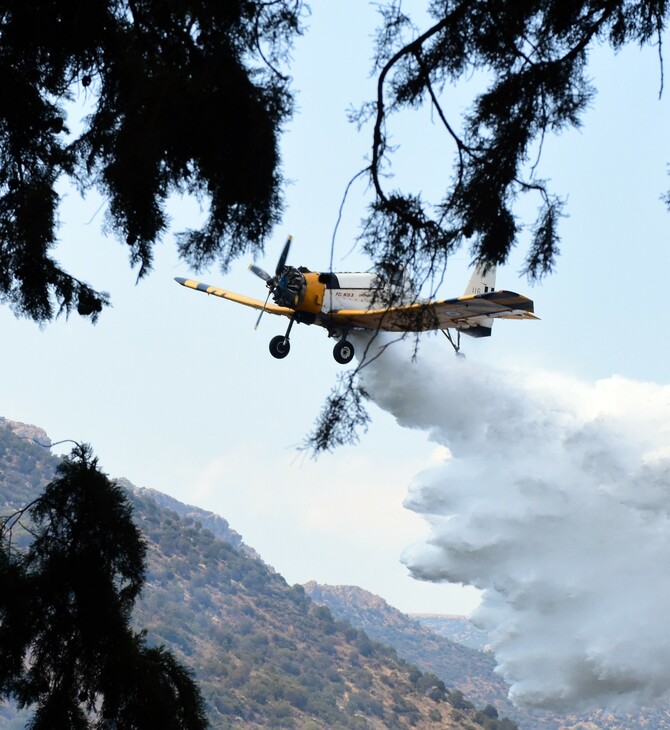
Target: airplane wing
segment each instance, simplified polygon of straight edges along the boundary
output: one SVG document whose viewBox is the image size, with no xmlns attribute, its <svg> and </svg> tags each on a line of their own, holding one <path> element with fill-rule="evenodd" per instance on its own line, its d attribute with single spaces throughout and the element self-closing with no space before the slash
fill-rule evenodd
<svg viewBox="0 0 670 730">
<path fill-rule="evenodd" d="M 475 336 L 485 336 L 489 334 L 493 319 L 538 319 L 533 313 L 534 306 L 532 300 L 513 292 L 505 291 L 494 291 L 485 293 L 438 301 L 416 303 L 383 309 L 359 310 L 340 310 L 329 313 L 333 320 L 345 320 L 351 325 L 367 329 L 380 329 L 399 332 L 415 332 L 453 328 Z"/>
<path fill-rule="evenodd" d="M 176 282 L 186 287 L 238 303 L 260 310 L 265 307 L 265 311 L 272 314 L 281 315 L 291 317 L 294 313 L 292 309 L 286 307 L 282 307 L 269 303 L 264 305 L 263 301 L 259 300 L 203 283 L 188 279 L 179 277 L 175 277 Z"/>
</svg>

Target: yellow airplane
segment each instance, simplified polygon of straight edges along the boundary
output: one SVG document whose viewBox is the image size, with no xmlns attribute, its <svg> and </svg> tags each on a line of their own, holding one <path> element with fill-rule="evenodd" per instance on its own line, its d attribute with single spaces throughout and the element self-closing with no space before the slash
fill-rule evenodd
<svg viewBox="0 0 670 730">
<path fill-rule="evenodd" d="M 460 356 L 460 332 L 475 337 L 490 336 L 494 319 L 535 319 L 533 301 L 517 293 L 495 289 L 495 267 L 486 271 L 480 268 L 475 269 L 463 296 L 446 300 L 418 301 L 396 272 L 366 273 L 321 273 L 286 265 L 292 237 L 288 237 L 273 277 L 258 266 L 250 265 L 251 271 L 264 280 L 269 291 L 265 302 L 193 280 L 178 277 L 174 279 L 183 286 L 260 310 L 256 328 L 264 312 L 287 317 L 290 321 L 285 334 L 273 337 L 269 344 L 271 356 L 281 359 L 288 355 L 290 348 L 290 333 L 294 323 L 314 324 L 325 328 L 329 336 L 338 340 L 333 349 L 333 356 L 338 363 L 348 364 L 354 356 L 354 348 L 346 336 L 353 330 L 382 330 L 396 332 L 442 331 Z M 456 340 L 450 333 L 451 328 L 457 332 Z M 275 303 L 269 304 L 271 294 Z"/>
</svg>

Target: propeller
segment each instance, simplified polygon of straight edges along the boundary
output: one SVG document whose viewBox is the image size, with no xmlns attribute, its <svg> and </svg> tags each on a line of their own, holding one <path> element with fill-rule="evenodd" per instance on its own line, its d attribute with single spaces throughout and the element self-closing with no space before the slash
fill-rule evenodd
<svg viewBox="0 0 670 730">
<path fill-rule="evenodd" d="M 281 255 L 280 256 L 276 269 L 275 276 L 279 276 L 286 263 L 292 240 L 292 235 L 289 235 Z"/>
<path fill-rule="evenodd" d="M 261 318 L 266 309 L 267 303 L 272 292 L 271 289 L 268 293 L 262 309 L 261 310 L 255 324 L 254 329 L 255 330 L 257 329 L 261 320 Z"/>
<path fill-rule="evenodd" d="M 249 269 L 260 278 L 264 280 L 269 290 L 265 302 L 256 322 L 254 329 L 256 330 L 264 313 L 271 294 L 274 292 L 279 282 L 279 278 L 285 266 L 288 256 L 293 236 L 289 235 L 278 261 L 275 271 L 275 275 L 273 277 L 260 267 L 253 264 L 249 264 Z"/>
<path fill-rule="evenodd" d="M 261 278 L 267 283 L 272 277 L 266 271 L 259 267 L 253 264 L 249 264 L 249 269 L 256 275 Z"/>
</svg>

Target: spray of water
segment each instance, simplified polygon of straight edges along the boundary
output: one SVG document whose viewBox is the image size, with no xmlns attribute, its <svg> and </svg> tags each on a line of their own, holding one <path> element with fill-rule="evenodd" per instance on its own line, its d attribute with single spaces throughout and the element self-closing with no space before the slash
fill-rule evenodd
<svg viewBox="0 0 670 730">
<path fill-rule="evenodd" d="M 420 473 L 411 484 L 405 506 L 424 516 L 431 529 L 426 541 L 407 550 L 403 560 L 417 579 L 468 584 L 482 590 L 482 601 L 473 618 L 489 634 L 500 672 L 511 686 L 510 698 L 517 704 L 560 711 L 586 710 L 601 707 L 619 709 L 647 703 L 670 690 L 670 388 L 616 377 L 590 384 L 543 372 L 505 371 L 450 357 L 428 341 L 413 364 L 409 346 L 395 345 L 363 371 L 362 382 L 374 401 L 406 427 L 424 429 L 451 454 L 442 464 Z"/>
</svg>

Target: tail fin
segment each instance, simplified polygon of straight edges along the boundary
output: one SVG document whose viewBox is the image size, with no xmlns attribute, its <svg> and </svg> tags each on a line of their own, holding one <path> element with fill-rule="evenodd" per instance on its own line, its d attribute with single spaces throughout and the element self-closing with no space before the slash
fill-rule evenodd
<svg viewBox="0 0 670 730">
<path fill-rule="evenodd" d="M 491 266 L 487 269 L 478 264 L 473 271 L 463 296 L 487 293 L 495 290 L 496 274 L 496 266 Z"/>
<path fill-rule="evenodd" d="M 471 296 L 491 292 L 495 290 L 496 275 L 496 266 L 492 266 L 485 270 L 483 266 L 477 265 L 473 271 L 463 296 Z M 491 335 L 494 318 L 486 317 L 481 317 L 476 326 L 463 329 L 463 333 L 476 338 L 483 337 L 487 337 Z"/>
</svg>

